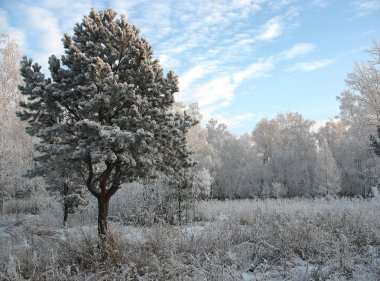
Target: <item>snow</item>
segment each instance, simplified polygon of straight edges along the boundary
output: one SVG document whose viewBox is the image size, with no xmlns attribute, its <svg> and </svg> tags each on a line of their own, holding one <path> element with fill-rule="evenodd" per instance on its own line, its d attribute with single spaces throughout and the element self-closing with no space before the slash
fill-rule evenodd
<svg viewBox="0 0 380 281">
<path fill-rule="evenodd" d="M 182 233 L 187 237 L 190 238 L 201 235 L 202 234 L 204 230 L 204 226 L 197 224 L 195 225 L 191 225 L 187 226 L 182 229 Z"/>
<path fill-rule="evenodd" d="M 5 241 L 11 237 L 10 231 L 7 227 L 1 226 L 0 227 L 0 242 L 4 240 Z"/>
<path fill-rule="evenodd" d="M 185 272 L 189 268 L 199 280 L 207 280 L 211 274 L 216 274 L 217 280 L 230 280 L 228 276 L 238 276 L 234 280 L 250 281 L 311 280 L 341 281 L 346 280 L 378 280 L 377 270 L 380 266 L 380 246 L 377 241 L 380 236 L 373 231 L 379 228 L 377 220 L 380 203 L 377 199 L 363 200 L 332 199 L 328 200 L 296 200 L 252 200 L 216 202 L 211 200 L 203 202 L 197 207 L 199 221 L 182 225 L 155 224 L 150 226 L 136 226 L 110 221 L 109 229 L 116 238 L 117 246 L 121 249 L 132 249 L 139 253 L 126 253 L 129 258 L 135 254 L 138 262 L 141 257 L 152 257 L 144 261 L 152 271 L 159 270 Z M 50 254 L 51 249 L 55 249 L 58 259 L 63 247 L 73 243 L 80 253 L 97 250 L 97 235 L 96 218 L 89 224 L 89 219 L 78 213 L 70 216 L 67 228 L 62 228 L 56 213 L 46 209 L 41 215 L 7 215 L 0 217 L 0 246 L 2 253 L 0 259 L 6 266 L 10 264 L 10 255 L 18 262 L 23 262 L 21 255 L 28 253 L 36 253 L 37 257 Z M 310 228 L 310 232 L 305 232 L 306 236 L 297 236 L 317 220 L 320 228 Z M 311 247 L 321 247 L 315 251 L 326 254 L 305 253 Z M 326 226 L 335 228 L 336 233 L 326 233 Z M 357 239 L 362 239 L 363 246 L 354 244 Z M 101 273 L 95 269 L 86 275 Z M 78 267 L 77 273 L 83 270 L 74 262 L 73 266 Z M 365 220 L 361 227 L 357 227 L 358 222 Z M 13 265 L 15 273 L 17 277 L 18 268 Z M 170 255 L 170 261 L 161 259 Z M 35 262 L 46 262 L 35 258 Z M 341 225 L 342 218 L 347 221 Z M 325 244 L 328 239 L 332 244 Z M 91 245 L 93 250 L 86 248 Z M 321 222 L 321 216 L 326 218 Z"/>
<path fill-rule="evenodd" d="M 270 281 L 282 281 L 287 280 L 282 277 L 278 275 L 280 274 L 276 271 L 275 270 L 271 271 L 262 273 L 255 273 L 247 272 L 242 273 L 242 281 L 259 281 L 263 280 Z"/>
<path fill-rule="evenodd" d="M 127 238 L 128 242 L 135 244 L 142 244 L 146 242 L 147 241 L 146 237 L 147 229 L 142 228 L 138 227 L 130 226 L 124 226 L 123 229 L 123 233 L 126 238 Z"/>
<path fill-rule="evenodd" d="M 66 234 L 64 229 L 58 229 L 56 235 L 56 237 L 62 241 L 66 241 L 67 239 Z"/>
<path fill-rule="evenodd" d="M 372 186 L 371 188 L 371 192 L 373 196 L 373 197 L 378 198 L 380 197 L 379 188 L 376 186 Z"/>
</svg>

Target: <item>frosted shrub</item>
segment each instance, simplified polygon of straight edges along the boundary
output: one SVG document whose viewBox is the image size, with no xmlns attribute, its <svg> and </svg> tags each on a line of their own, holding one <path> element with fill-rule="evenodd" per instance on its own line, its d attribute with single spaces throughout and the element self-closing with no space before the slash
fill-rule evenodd
<svg viewBox="0 0 380 281">
<path fill-rule="evenodd" d="M 376 200 L 350 199 L 322 199 L 314 200 L 296 199 L 288 200 L 283 199 L 279 200 L 255 200 L 221 201 L 200 202 L 197 207 L 197 213 L 198 219 L 204 219 L 219 224 L 225 222 L 230 230 L 224 229 L 224 237 L 230 237 L 234 246 L 246 241 L 252 244 L 253 248 L 251 260 L 253 270 L 260 268 L 262 264 L 267 264 L 271 267 L 282 267 L 288 277 L 289 264 L 297 256 L 302 262 L 302 267 L 308 261 L 315 263 L 321 268 L 313 267 L 314 275 L 328 275 L 332 272 L 337 272 L 342 276 L 352 277 L 357 268 L 358 252 L 367 245 L 375 245 L 380 251 L 380 224 L 377 218 L 380 210 L 380 201 Z M 222 249 L 226 248 L 219 236 L 221 232 L 215 231 L 214 241 L 214 247 Z M 365 263 L 372 264 L 376 257 L 371 256 Z M 372 268 L 365 271 L 372 270 L 371 276 L 376 275 L 375 263 Z M 310 271 L 304 276 L 309 276 L 312 272 Z M 362 257 L 367 254 L 358 254 Z M 367 280 L 378 280 L 375 278 Z M 240 252 L 242 256 L 244 251 Z"/>
<path fill-rule="evenodd" d="M 285 188 L 283 184 L 279 182 L 273 182 L 272 185 L 271 193 L 272 197 L 276 198 L 280 198 L 285 196 L 286 195 L 286 191 Z"/>
<path fill-rule="evenodd" d="M 48 201 L 51 199 L 47 197 L 49 200 L 47 200 L 41 196 L 37 195 L 34 195 L 27 199 L 8 199 L 8 200 L 4 202 L 3 208 L 3 212 L 6 214 L 26 214 L 24 213 L 32 214 L 37 214 L 41 213 L 42 209 L 46 207 Z"/>
<path fill-rule="evenodd" d="M 217 201 L 199 202 L 197 206 L 198 222 L 186 225 L 154 224 L 142 227 L 128 226 L 118 223 L 110 223 L 111 232 L 103 253 L 99 250 L 95 224 L 86 226 L 59 229 L 60 219 L 54 224 L 54 215 L 44 209 L 40 215 L 3 215 L 0 220 L 0 280 L 82 280 L 90 278 L 96 280 L 275 280 L 359 280 L 378 281 L 380 276 L 380 223 L 378 219 L 380 208 L 380 201 L 376 200 L 350 199 L 308 200 L 303 199 L 281 200 L 262 200 Z M 142 185 L 120 190 L 125 196 L 125 202 L 111 201 L 112 215 L 125 213 L 138 221 L 128 207 L 143 211 L 140 205 L 154 209 L 142 200 L 143 196 L 137 192 L 128 194 L 132 190 L 145 191 Z"/>
<path fill-rule="evenodd" d="M 148 184 L 136 183 L 131 183 L 124 186 L 119 192 L 119 197 L 118 197 L 111 201 L 110 210 L 110 218 L 127 224 L 142 225 L 150 225 L 162 221 L 169 222 L 173 221 L 177 211 L 176 202 L 172 192 L 163 180 L 157 180 Z"/>
</svg>

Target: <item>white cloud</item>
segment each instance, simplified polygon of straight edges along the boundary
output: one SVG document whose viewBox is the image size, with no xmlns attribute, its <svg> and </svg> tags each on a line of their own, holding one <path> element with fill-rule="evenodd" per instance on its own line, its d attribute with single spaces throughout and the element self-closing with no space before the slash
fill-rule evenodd
<svg viewBox="0 0 380 281">
<path fill-rule="evenodd" d="M 262 29 L 261 33 L 257 36 L 257 39 L 265 41 L 271 40 L 276 38 L 280 36 L 283 30 L 283 25 L 279 18 L 274 18 L 270 20 L 262 27 Z"/>
<path fill-rule="evenodd" d="M 190 38 L 183 42 L 176 42 L 176 44 L 170 48 L 171 52 L 174 53 L 179 54 L 184 52 L 197 46 L 198 45 L 198 41 L 200 41 L 197 36 L 194 36 Z"/>
<path fill-rule="evenodd" d="M 233 99 L 235 94 L 234 92 L 236 88 L 236 84 L 232 83 L 231 78 L 227 75 L 223 75 L 212 80 L 204 84 L 197 89 L 195 93 L 195 99 L 198 101 L 200 108 L 212 105 L 216 108 L 228 106 Z"/>
<path fill-rule="evenodd" d="M 252 44 L 256 41 L 252 38 L 247 38 L 249 39 L 242 39 L 237 42 L 237 46 L 238 45 L 242 46 Z"/>
<path fill-rule="evenodd" d="M 269 6 L 272 10 L 276 10 L 276 11 L 281 9 L 287 6 L 288 6 L 294 2 L 298 1 L 296 0 L 273 0 L 269 2 Z"/>
<path fill-rule="evenodd" d="M 217 0 L 205 0 L 183 1 L 166 0 L 160 1 L 138 0 L 125 1 L 113 0 L 108 1 L 109 6 L 102 0 L 84 0 L 80 1 L 62 0 L 58 1 L 42 0 L 30 8 L 26 0 L 19 0 L 12 8 L 23 18 L 22 25 L 32 47 L 25 49 L 39 62 L 47 61 L 47 57 L 52 54 L 60 55 L 63 51 L 61 40 L 64 32 L 72 33 L 72 29 L 77 22 L 81 22 L 83 16 L 88 14 L 92 6 L 99 11 L 112 7 L 119 14 L 125 14 L 129 23 L 137 25 L 142 31 L 142 36 L 152 43 L 155 50 L 155 57 L 159 59 L 165 69 L 175 69 L 184 75 L 179 76 L 180 92 L 175 96 L 183 101 L 199 101 L 202 113 L 206 112 L 210 116 L 231 105 L 238 88 L 243 81 L 268 76 L 279 58 L 278 54 L 270 58 L 260 60 L 250 64 L 246 57 L 253 55 L 257 41 L 269 41 L 278 37 L 289 28 L 293 28 L 295 19 L 298 15 L 294 4 L 295 0 Z M 312 46 L 302 43 L 282 55 L 289 58 L 309 52 Z M 241 120 L 241 116 L 230 117 L 232 123 Z M 263 17 L 253 17 L 259 10 Z"/>
<path fill-rule="evenodd" d="M 244 80 L 248 78 L 257 78 L 265 76 L 267 76 L 269 70 L 273 69 L 274 65 L 273 65 L 272 61 L 268 60 L 262 62 L 254 63 L 248 66 L 248 67 L 241 71 L 239 71 L 233 74 L 233 81 L 235 84 L 239 84 Z"/>
<path fill-rule="evenodd" d="M 299 43 L 287 50 L 280 53 L 280 56 L 281 58 L 290 59 L 303 55 L 307 54 L 311 52 L 315 49 L 315 45 L 310 43 Z"/>
<path fill-rule="evenodd" d="M 334 60 L 332 59 L 324 59 L 322 60 L 318 60 L 310 62 L 305 62 L 296 64 L 285 71 L 290 72 L 300 71 L 309 72 L 322 68 L 326 67 L 334 62 Z"/>
<path fill-rule="evenodd" d="M 110 7 L 116 11 L 117 11 L 119 15 L 123 15 L 127 18 L 132 14 L 134 10 L 137 6 L 142 4 L 146 2 L 146 0 L 142 0 L 126 1 L 115 0 L 111 0 L 110 3 Z"/>
<path fill-rule="evenodd" d="M 151 10 L 151 12 L 140 13 L 138 17 L 133 18 L 136 22 L 131 23 L 136 24 L 141 28 L 143 37 L 148 36 L 152 39 L 160 40 L 171 33 L 172 29 L 172 23 L 171 19 L 172 13 L 172 9 L 173 9 L 169 3 L 161 2 L 160 1 L 156 2 L 151 1 L 153 2 L 149 2 L 149 7 L 147 7 L 147 10 Z M 143 3 L 148 3 L 146 2 L 140 2 Z"/>
<path fill-rule="evenodd" d="M 201 65 L 197 65 L 186 72 L 184 75 L 180 76 L 180 86 L 181 92 L 175 97 L 184 102 L 193 102 L 198 101 L 201 113 L 205 119 L 214 118 L 221 109 L 229 107 L 234 99 L 237 89 L 242 82 L 248 79 L 255 79 L 269 76 L 271 71 L 275 66 L 275 62 L 285 58 L 288 59 L 311 52 L 316 47 L 310 43 L 300 43 L 288 50 L 276 55 L 268 57 L 247 65 L 239 70 L 234 67 L 230 69 L 223 68 L 219 69 L 219 75 L 207 80 L 203 79 L 218 68 L 208 71 L 211 62 L 210 57 L 217 61 L 222 54 L 222 60 L 233 59 L 229 54 L 246 48 L 250 48 L 258 37 L 253 37 L 249 30 L 245 30 L 244 33 L 232 34 L 234 36 L 225 40 L 221 45 L 213 46 L 208 52 L 204 53 L 205 57 Z M 282 19 L 276 17 L 268 21 L 262 28 L 262 32 L 259 36 L 260 40 L 269 40 L 280 35 L 283 30 L 283 23 Z M 190 39 L 202 44 L 205 41 L 200 39 L 202 35 L 196 34 L 195 38 Z M 232 119 L 228 124 L 236 123 L 243 120 L 241 116 Z M 177 42 L 185 42 L 186 34 L 183 37 L 177 38 Z M 181 44 L 176 45 L 181 48 L 190 44 Z M 218 61 L 219 65 L 223 61 Z"/>
<path fill-rule="evenodd" d="M 158 57 L 158 58 L 160 62 L 161 67 L 168 70 L 170 69 L 174 69 L 181 63 L 176 59 L 173 57 L 175 56 L 171 56 L 167 54 L 160 54 Z"/>
<path fill-rule="evenodd" d="M 40 45 L 44 51 L 49 51 L 53 52 L 62 50 L 61 36 L 62 36 L 58 23 L 56 16 L 51 12 L 45 9 L 36 7 L 32 7 L 27 10 L 26 19 L 29 28 L 33 30 L 34 35 L 38 38 Z"/>
<path fill-rule="evenodd" d="M 229 74 L 223 74 L 221 75 L 201 84 L 195 85 L 191 87 L 187 88 L 185 92 L 181 92 L 176 96 L 180 101 L 188 103 L 191 102 L 197 102 L 199 105 L 200 111 L 205 120 L 212 118 L 215 112 L 220 109 L 228 107 L 233 100 L 235 96 L 235 90 L 238 85 L 233 82 Z"/>
<path fill-rule="evenodd" d="M 199 79 L 203 78 L 206 74 L 210 73 L 212 66 L 208 67 L 204 65 L 198 65 L 188 70 L 183 76 L 182 74 L 179 78 L 179 82 L 180 90 L 182 91 L 186 91 L 192 83 L 193 83 Z"/>
<path fill-rule="evenodd" d="M 312 5 L 322 8 L 326 8 L 329 4 L 329 1 L 327 0 L 313 0 L 312 3 Z"/>
<path fill-rule="evenodd" d="M 226 125 L 230 128 L 237 128 L 242 126 L 244 122 L 251 121 L 256 118 L 257 118 L 256 114 L 252 113 L 247 113 L 243 114 L 232 116 L 229 115 L 225 116 L 222 114 L 217 114 L 212 118 L 216 119 L 219 123 L 222 123 Z"/>
<path fill-rule="evenodd" d="M 363 16 L 370 13 L 376 12 L 380 10 L 380 1 L 378 0 L 355 0 L 351 2 L 355 9 L 356 9 L 359 16 Z"/>
<path fill-rule="evenodd" d="M 110 7 L 104 7 L 104 1 L 100 0 L 83 0 L 79 1 L 65 0 L 54 1 L 48 0 L 41 0 L 32 7 L 43 9 L 50 12 L 56 19 L 62 36 L 64 32 L 72 34 L 73 33 L 73 29 L 76 23 L 81 23 L 83 16 L 87 16 L 92 8 L 95 8 L 98 12 Z M 22 13 L 27 14 L 29 9 L 31 5 L 25 0 L 17 1 L 18 5 L 14 8 L 21 11 Z M 121 11 L 117 10 L 118 13 L 122 13 Z M 112 3 L 110 6 L 113 7 Z"/>
<path fill-rule="evenodd" d="M 233 2 L 233 6 L 235 6 L 241 9 L 246 13 L 251 12 L 257 12 L 261 10 L 262 8 L 259 2 L 261 1 L 243 0 L 234 0 Z"/>
<path fill-rule="evenodd" d="M 252 17 L 257 11 L 264 10 L 264 5 L 268 5 L 267 1 L 257 0 L 236 0 L 232 1 L 222 0 L 218 1 L 206 0 L 200 1 L 177 1 L 163 2 L 172 7 L 170 15 L 164 15 L 159 18 L 168 18 L 172 21 L 176 19 L 176 24 L 171 24 L 171 32 L 172 36 L 165 37 L 165 40 L 160 39 L 161 47 L 175 56 L 181 56 L 178 60 L 183 60 L 183 56 L 191 56 L 194 50 L 203 49 L 205 50 L 204 56 L 210 58 L 223 54 L 225 59 L 233 59 L 232 56 L 236 55 L 236 48 L 243 49 L 247 52 L 252 50 L 255 39 L 255 33 L 256 31 L 252 25 L 252 21 L 244 21 L 243 18 Z M 272 37 L 278 36 L 278 34 L 282 29 L 280 19 L 275 18 L 268 22 L 263 26 L 260 34 L 260 40 L 268 40 Z M 162 29 L 162 22 L 159 20 L 150 19 L 151 24 L 154 28 L 148 34 L 148 39 Z M 145 10 L 150 10 L 151 5 L 146 2 L 147 4 L 141 7 Z M 232 50 L 229 52 L 225 49 Z"/>
<path fill-rule="evenodd" d="M 47 72 L 48 58 L 51 54 L 59 55 L 63 54 L 63 48 L 61 40 L 63 34 L 62 33 L 59 27 L 57 17 L 50 11 L 42 8 L 36 7 L 30 7 L 23 11 L 25 18 L 25 22 L 27 26 L 28 37 L 33 38 L 30 44 L 35 44 L 33 52 L 29 55 L 33 57 L 38 63 L 42 65 L 44 72 Z"/>
<path fill-rule="evenodd" d="M 253 63 L 241 70 L 230 73 L 223 73 L 212 79 L 200 84 L 193 83 L 209 74 L 209 69 L 205 66 L 199 66 L 193 68 L 183 76 L 180 79 L 181 92 L 177 96 L 182 102 L 198 102 L 201 113 L 204 117 L 206 121 L 211 118 L 215 118 L 215 112 L 230 105 L 234 98 L 237 87 L 246 79 L 255 79 L 268 76 L 269 71 L 275 66 L 270 59 L 268 59 Z M 240 118 L 234 118 L 235 122 L 239 122 Z"/>
<path fill-rule="evenodd" d="M 20 29 L 10 26 L 8 19 L 8 15 L 5 10 L 0 9 L 0 33 L 5 34 L 7 34 L 9 37 L 17 42 L 21 48 L 25 47 L 26 43 L 26 36 L 24 31 Z"/>
</svg>

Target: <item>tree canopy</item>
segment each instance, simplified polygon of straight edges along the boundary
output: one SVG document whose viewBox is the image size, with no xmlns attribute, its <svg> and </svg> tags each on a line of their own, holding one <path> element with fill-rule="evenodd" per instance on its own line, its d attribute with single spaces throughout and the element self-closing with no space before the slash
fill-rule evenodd
<svg viewBox="0 0 380 281">
<path fill-rule="evenodd" d="M 176 153 L 179 147 L 183 163 L 191 162 L 184 146 L 179 144 L 185 142 L 183 136 L 194 123 L 193 119 L 185 114 L 175 114 L 168 112 L 174 101 L 174 93 L 178 91 L 178 80 L 172 71 L 165 76 L 158 60 L 153 59 L 153 49 L 147 41 L 139 36 L 139 29 L 135 26 L 128 24 L 124 16 L 116 19 L 116 13 L 110 9 L 99 13 L 93 9 L 80 23 L 75 25 L 73 37 L 65 34 L 62 40 L 64 45 L 65 53 L 60 59 L 53 55 L 49 59 L 50 79 L 43 74 L 39 65 L 24 57 L 21 63 L 21 73 L 25 83 L 19 87 L 21 92 L 29 101 L 21 103 L 23 111 L 19 113 L 20 118 L 28 122 L 27 132 L 42 139 L 35 149 L 41 154 L 36 159 L 38 174 L 52 174 L 51 166 L 64 171 L 68 164 L 81 177 L 89 192 L 97 198 L 99 210 L 98 216 L 99 234 L 104 235 L 107 231 L 107 217 L 109 201 L 123 183 L 155 177 L 158 171 L 166 171 L 173 167 L 164 161 L 169 153 Z"/>
</svg>

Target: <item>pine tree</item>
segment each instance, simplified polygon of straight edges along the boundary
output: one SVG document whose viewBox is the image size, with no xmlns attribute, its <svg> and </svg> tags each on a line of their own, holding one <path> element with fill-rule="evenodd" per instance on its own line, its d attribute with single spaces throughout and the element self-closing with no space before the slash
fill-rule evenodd
<svg viewBox="0 0 380 281">
<path fill-rule="evenodd" d="M 169 125 L 171 137 L 170 144 L 165 146 L 164 170 L 168 177 L 170 185 L 173 191 L 173 197 L 178 203 L 176 210 L 178 217 L 178 221 L 181 223 L 183 215 L 182 214 L 185 207 L 183 204 L 188 202 L 193 196 L 193 190 L 194 192 L 193 184 L 194 182 L 193 175 L 190 169 L 192 167 L 196 164 L 191 157 L 192 153 L 187 146 L 186 137 L 189 128 L 197 124 L 197 120 L 194 119 L 189 115 L 185 111 L 184 115 L 177 112 L 174 116 L 174 122 Z"/>
<path fill-rule="evenodd" d="M 66 154 L 60 154 L 50 155 L 50 157 L 45 157 L 48 156 L 44 154 L 35 158 L 39 164 L 34 167 L 34 169 L 29 171 L 26 175 L 30 178 L 38 176 L 43 177 L 47 184 L 46 188 L 51 194 L 56 196 L 62 203 L 63 207 L 63 226 L 66 226 L 68 218 L 68 214 L 72 214 L 81 206 L 86 206 L 88 203 L 88 199 L 86 195 L 86 186 L 80 173 L 81 166 L 69 159 Z M 45 168 L 49 166 L 49 170 Z"/>
<path fill-rule="evenodd" d="M 21 92 L 28 97 L 28 102 L 20 104 L 25 109 L 18 115 L 29 124 L 27 131 L 42 140 L 36 148 L 40 155 L 36 158 L 37 168 L 51 174 L 50 164 L 63 156 L 67 165 L 71 166 L 82 179 L 87 189 L 98 201 L 98 235 L 103 237 L 108 233 L 107 220 L 110 199 L 124 183 L 155 177 L 158 171 L 167 171 L 166 160 L 170 151 L 175 152 L 184 144 L 185 138 L 181 136 L 192 123 L 186 116 L 175 115 L 168 112 L 174 101 L 174 93 L 178 91 L 177 77 L 170 71 L 165 77 L 158 60 L 153 60 L 153 49 L 146 40 L 139 37 L 138 27 L 128 24 L 123 15 L 116 20 L 116 13 L 110 9 L 100 13 L 93 9 L 74 29 L 74 36 L 64 35 L 63 41 L 65 53 L 60 60 L 53 55 L 48 59 L 51 78 L 45 78 L 38 64 L 33 64 L 31 59 L 24 58 L 21 63 L 21 72 L 26 85 L 20 86 Z M 54 165 L 60 171 L 64 170 L 62 166 Z M 189 155 L 180 153 L 185 160 Z"/>
</svg>

